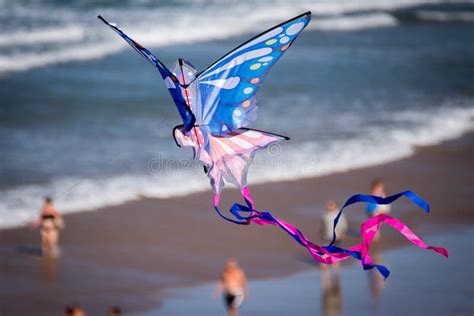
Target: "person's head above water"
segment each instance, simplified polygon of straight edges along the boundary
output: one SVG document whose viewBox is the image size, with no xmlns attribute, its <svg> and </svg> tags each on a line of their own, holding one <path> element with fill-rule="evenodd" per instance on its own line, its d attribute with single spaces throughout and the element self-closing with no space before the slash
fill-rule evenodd
<svg viewBox="0 0 474 316">
<path fill-rule="evenodd" d="M 385 196 L 385 185 L 383 179 L 379 178 L 377 178 L 373 180 L 370 187 L 370 192 L 372 195 L 379 196 Z"/>
<path fill-rule="evenodd" d="M 51 204 L 53 203 L 53 199 L 51 197 L 47 196 L 45 197 L 44 198 L 44 203 L 47 204 Z"/>
<path fill-rule="evenodd" d="M 335 201 L 333 200 L 329 200 L 326 205 L 328 211 L 331 212 L 332 212 L 337 210 L 337 206 Z"/>
<path fill-rule="evenodd" d="M 68 306 L 65 308 L 64 315 L 65 316 L 85 316 L 85 312 L 80 308 L 76 306 Z"/>
<path fill-rule="evenodd" d="M 109 312 L 109 316 L 118 316 L 122 315 L 122 312 L 120 308 L 118 307 L 112 307 Z"/>
</svg>

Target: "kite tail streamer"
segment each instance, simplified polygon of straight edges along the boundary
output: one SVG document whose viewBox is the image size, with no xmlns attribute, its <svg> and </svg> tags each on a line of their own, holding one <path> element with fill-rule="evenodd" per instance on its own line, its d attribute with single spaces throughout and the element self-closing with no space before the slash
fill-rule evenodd
<svg viewBox="0 0 474 316">
<path fill-rule="evenodd" d="M 219 216 L 225 220 L 226 220 L 235 224 L 242 225 L 248 225 L 250 224 L 249 221 L 241 221 L 235 220 L 224 215 L 220 210 L 218 206 L 219 204 L 220 199 L 220 195 L 218 194 L 214 194 L 213 198 L 213 202 L 214 208 Z"/>
<path fill-rule="evenodd" d="M 382 223 L 384 223 L 392 227 L 398 231 L 412 243 L 417 246 L 421 248 L 434 251 L 446 257 L 450 256 L 445 248 L 439 247 L 435 247 L 429 246 L 403 223 L 403 222 L 390 216 L 386 214 L 380 214 L 373 217 L 364 222 L 361 226 L 361 232 L 363 241 L 362 246 L 361 252 L 363 260 L 363 264 L 371 264 L 370 258 L 368 256 L 368 252 L 372 241 L 375 236 L 380 228 Z M 365 261 L 364 258 L 369 258 Z"/>
<path fill-rule="evenodd" d="M 214 207 L 218 214 L 224 219 L 233 223 L 243 225 L 248 225 L 252 222 L 261 225 L 269 225 L 278 226 L 287 233 L 298 243 L 307 249 L 315 261 L 327 264 L 332 264 L 352 257 L 360 261 L 364 270 L 376 268 L 381 274 L 385 278 L 389 277 L 390 272 L 385 266 L 373 263 L 369 253 L 370 246 L 374 237 L 383 223 L 393 227 L 415 245 L 424 249 L 432 250 L 448 257 L 448 252 L 445 248 L 428 246 L 422 239 L 417 236 L 401 221 L 385 214 L 380 214 L 369 219 L 361 225 L 361 231 L 362 243 L 354 246 L 348 249 L 341 248 L 334 245 L 334 240 L 327 246 L 321 246 L 310 242 L 301 231 L 292 225 L 280 219 L 275 217 L 269 212 L 262 212 L 255 210 L 253 201 L 250 194 L 248 187 L 243 187 L 241 192 L 246 202 L 247 206 L 236 203 L 231 207 L 230 212 L 235 219 L 230 218 L 222 214 L 218 207 L 220 195 L 214 195 Z M 401 197 L 404 196 L 422 208 L 429 213 L 429 205 L 414 193 L 410 191 L 405 191 L 386 198 L 382 198 L 368 195 L 355 195 L 348 199 L 341 209 L 334 222 L 334 229 L 344 208 L 352 204 L 363 202 L 382 204 L 389 204 Z"/>
<path fill-rule="evenodd" d="M 333 231 L 333 239 L 330 244 L 331 245 L 335 244 L 336 238 L 336 227 L 344 209 L 348 206 L 361 202 L 372 203 L 382 205 L 386 205 L 390 204 L 398 199 L 403 196 L 407 198 L 412 202 L 417 205 L 421 208 L 428 214 L 430 210 L 428 203 L 423 200 L 412 191 L 405 191 L 385 198 L 370 195 L 358 194 L 354 195 L 348 199 L 338 213 L 334 220 Z"/>
<path fill-rule="evenodd" d="M 423 249 L 432 250 L 448 258 L 448 252 L 445 248 L 439 247 L 433 247 L 428 245 L 401 221 L 386 214 L 379 214 L 365 221 L 361 226 L 361 231 L 362 243 L 356 246 L 360 254 L 362 266 L 364 270 L 367 270 L 375 268 L 382 274 L 384 278 L 388 277 L 390 273 L 386 267 L 377 264 L 373 264 L 369 252 L 370 246 L 375 236 L 380 229 L 382 224 L 386 224 L 392 227 L 398 231 L 413 244 Z M 341 251 L 346 252 L 344 249 L 336 247 L 332 249 L 333 253 Z M 330 248 L 335 246 L 326 246 Z M 351 249 L 352 251 L 356 249 Z"/>
</svg>

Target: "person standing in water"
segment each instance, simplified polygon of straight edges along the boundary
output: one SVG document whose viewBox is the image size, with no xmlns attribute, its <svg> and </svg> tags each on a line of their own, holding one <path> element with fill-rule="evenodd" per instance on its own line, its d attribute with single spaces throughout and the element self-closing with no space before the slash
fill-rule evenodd
<svg viewBox="0 0 474 316">
<path fill-rule="evenodd" d="M 238 316 L 238 309 L 241 304 L 247 297 L 247 282 L 245 274 L 243 270 L 239 266 L 235 259 L 232 258 L 227 260 L 224 270 L 216 287 L 215 294 L 216 296 L 221 293 L 223 293 L 224 302 L 228 311 L 229 316 Z"/>
<path fill-rule="evenodd" d="M 377 310 L 383 291 L 385 283 L 383 279 L 374 269 L 367 274 L 369 283 L 369 288 L 371 293 L 374 300 L 374 310 Z M 367 214 L 369 218 L 376 216 L 380 214 L 388 214 L 391 210 L 390 205 L 384 205 L 373 203 L 369 203 L 366 208 Z M 383 179 L 379 178 L 373 180 L 370 187 L 370 195 L 384 198 L 386 197 L 385 186 Z M 371 247 L 372 256 L 372 260 L 377 263 L 382 261 L 382 257 L 381 246 L 379 240 L 381 235 L 379 230 L 376 234 L 373 239 L 373 243 Z"/>
<path fill-rule="evenodd" d="M 63 220 L 61 215 L 53 205 L 53 200 L 49 197 L 45 197 L 43 205 L 40 211 L 39 217 L 33 224 L 35 228 L 39 226 L 41 238 L 41 247 L 43 255 L 58 256 L 58 250 L 59 230 L 64 227 Z"/>
<path fill-rule="evenodd" d="M 366 209 L 368 217 L 372 217 L 381 214 L 385 214 L 390 212 L 390 205 L 381 205 L 374 203 L 368 203 Z M 385 189 L 385 185 L 383 180 L 379 178 L 378 178 L 374 180 L 373 180 L 370 187 L 370 195 L 371 195 L 384 198 L 386 197 Z"/>
<path fill-rule="evenodd" d="M 333 231 L 334 221 L 338 213 L 338 209 L 335 200 L 329 200 L 326 205 L 327 211 L 323 216 L 323 228 L 322 232 L 323 234 L 322 238 L 326 243 L 330 243 L 333 238 Z M 336 242 L 340 242 L 344 239 L 348 229 L 348 224 L 344 213 L 342 213 L 339 219 L 338 224 L 336 227 Z"/>
<path fill-rule="evenodd" d="M 339 263 L 335 263 L 330 266 L 320 262 L 320 267 L 322 291 L 321 301 L 322 314 L 326 316 L 339 316 L 342 312 L 342 299 L 339 272 Z M 333 232 L 334 220 L 338 213 L 338 209 L 335 200 L 329 200 L 326 205 L 327 211 L 323 216 L 322 238 L 326 244 L 330 243 L 333 238 Z M 336 227 L 336 242 L 340 242 L 344 240 L 348 229 L 348 223 L 344 214 L 341 214 L 338 224 Z"/>
</svg>

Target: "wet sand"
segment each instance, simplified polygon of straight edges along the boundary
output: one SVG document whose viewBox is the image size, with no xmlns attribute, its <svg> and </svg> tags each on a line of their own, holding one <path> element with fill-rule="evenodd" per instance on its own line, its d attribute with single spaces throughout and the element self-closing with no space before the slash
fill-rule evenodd
<svg viewBox="0 0 474 316">
<path fill-rule="evenodd" d="M 289 276 L 262 280 L 250 280 L 248 286 L 249 298 L 241 307 L 241 315 L 323 315 L 328 316 L 345 315 L 349 316 L 370 315 L 470 315 L 474 309 L 472 298 L 474 294 L 472 270 L 459 269 L 460 266 L 472 267 L 472 241 L 474 237 L 474 230 L 470 228 L 429 237 L 433 243 L 450 245 L 450 260 L 432 253 L 427 254 L 413 247 L 388 250 L 378 254 L 392 271 L 391 277 L 385 282 L 372 271 L 362 272 L 357 265 L 352 265 L 338 272 L 332 270 L 330 277 L 330 282 L 324 287 L 321 281 L 322 271 L 316 268 Z M 225 309 L 220 297 L 216 299 L 210 296 L 215 286 L 215 282 L 209 282 L 196 287 L 169 290 L 161 308 L 141 314 L 140 316 L 179 315 L 225 315 Z"/>
<path fill-rule="evenodd" d="M 231 256 L 239 259 L 250 279 L 280 276 L 314 268 L 314 264 L 305 250 L 279 229 L 254 225 L 244 227 L 224 222 L 212 211 L 210 191 L 184 197 L 165 199 L 144 199 L 91 212 L 78 213 L 65 216 L 66 228 L 61 237 L 63 256 L 58 260 L 43 259 L 37 255 L 38 233 L 24 228 L 0 230 L 0 315 L 25 315 L 33 310 L 36 316 L 58 314 L 65 305 L 75 303 L 82 306 L 92 315 L 104 314 L 109 306 L 120 305 L 124 310 L 135 313 L 160 306 L 164 288 L 186 286 L 214 280 L 220 271 L 225 259 Z M 392 215 L 402 219 L 430 244 L 430 236 L 470 226 L 474 223 L 472 208 L 474 204 L 473 191 L 474 135 L 470 134 L 460 139 L 435 146 L 421 148 L 411 157 L 383 165 L 303 180 L 270 183 L 251 186 L 259 210 L 271 210 L 273 214 L 297 226 L 313 240 L 318 241 L 319 218 L 327 199 L 335 199 L 340 205 L 352 194 L 366 192 L 369 182 L 376 177 L 384 177 L 389 195 L 410 188 L 431 203 L 432 213 L 428 216 L 405 201 L 397 203 L 393 208 Z M 351 244 L 357 241 L 359 224 L 365 219 L 363 206 L 350 208 L 347 214 L 353 230 L 346 243 Z M 409 245 L 404 239 L 386 228 L 383 232 L 382 249 Z M 228 205 L 240 199 L 237 190 L 226 190 L 221 205 Z M 422 266 L 417 266 L 415 271 L 436 275 L 436 271 L 426 272 Z M 426 251 L 419 250 L 424 256 L 434 256 Z"/>
</svg>

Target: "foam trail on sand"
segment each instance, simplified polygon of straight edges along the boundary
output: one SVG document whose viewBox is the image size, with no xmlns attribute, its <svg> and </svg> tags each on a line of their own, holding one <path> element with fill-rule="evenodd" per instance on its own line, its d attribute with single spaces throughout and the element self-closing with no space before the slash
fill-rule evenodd
<svg viewBox="0 0 474 316">
<path fill-rule="evenodd" d="M 368 167 L 385 163 L 411 156 L 415 152 L 416 146 L 424 146 L 435 145 L 448 140 L 459 138 L 464 134 L 473 131 L 474 113 L 474 107 L 466 108 L 442 109 L 432 113 L 411 111 L 404 111 L 394 115 L 396 120 L 410 122 L 413 127 L 409 128 L 403 126 L 384 129 L 380 127 L 369 128 L 365 137 L 359 137 L 352 139 L 344 139 L 333 141 L 329 144 L 321 144 L 317 142 L 308 142 L 298 145 L 297 150 L 281 151 L 276 162 L 271 160 L 259 164 L 259 169 L 250 171 L 250 179 L 258 183 L 325 175 L 337 172 L 343 172 L 358 168 Z"/>
<path fill-rule="evenodd" d="M 121 47 L 117 44 L 108 44 L 106 45 L 91 45 L 71 46 L 67 48 L 34 54 L 35 53 L 29 53 L 7 57 L 0 56 L 0 73 L 4 72 L 21 71 L 29 70 L 30 69 L 44 66 L 72 61 L 82 61 L 99 58 L 103 57 L 117 51 L 121 50 Z"/>
<path fill-rule="evenodd" d="M 416 14 L 417 19 L 424 21 L 439 22 L 474 22 L 474 12 L 451 12 L 429 11 L 418 11 Z"/>
<path fill-rule="evenodd" d="M 389 14 L 383 13 L 370 13 L 372 14 L 367 14 L 351 16 L 339 16 L 328 18 L 324 18 L 320 19 L 317 23 L 310 24 L 309 30 L 310 29 L 326 31 L 353 31 L 363 29 L 378 27 L 389 27 L 398 25 L 398 20 L 393 16 Z"/>
<path fill-rule="evenodd" d="M 143 197 L 165 198 L 171 196 L 178 196 L 205 190 L 208 185 L 205 179 L 196 175 L 190 175 L 186 177 L 185 185 L 175 185 L 183 182 L 183 175 L 178 172 L 162 177 L 149 175 L 141 176 L 117 176 L 100 179 L 70 178 L 64 178 L 45 185 L 30 185 L 3 191 L 0 203 L 0 228 L 25 225 L 34 219 L 41 205 L 42 198 L 46 195 L 53 197 L 58 208 L 65 213 L 94 210 L 101 207 L 112 205 L 116 205 Z"/>
<path fill-rule="evenodd" d="M 83 28 L 79 26 L 72 26 L 63 26 L 59 28 L 49 28 L 30 30 L 21 30 L 6 34 L 0 34 L 0 46 L 13 45 L 42 44 L 49 43 L 80 41 L 85 37 L 85 32 Z"/>
</svg>

